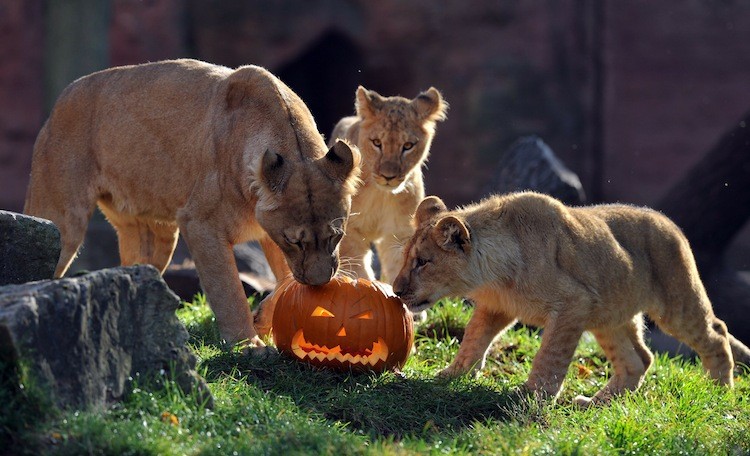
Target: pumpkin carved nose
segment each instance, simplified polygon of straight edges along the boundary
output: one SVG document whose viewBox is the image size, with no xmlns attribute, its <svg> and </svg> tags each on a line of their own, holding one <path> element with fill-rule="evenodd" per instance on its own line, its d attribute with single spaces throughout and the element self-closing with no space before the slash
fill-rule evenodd
<svg viewBox="0 0 750 456">
<path fill-rule="evenodd" d="M 342 325 L 340 329 L 337 333 L 336 335 L 342 337 L 346 336 L 346 332 L 344 326 Z"/>
</svg>

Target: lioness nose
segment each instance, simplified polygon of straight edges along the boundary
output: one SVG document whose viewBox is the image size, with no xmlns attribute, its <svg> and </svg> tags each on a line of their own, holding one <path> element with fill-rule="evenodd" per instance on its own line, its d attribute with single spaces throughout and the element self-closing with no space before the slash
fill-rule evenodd
<svg viewBox="0 0 750 456">
<path fill-rule="evenodd" d="M 397 178 L 397 174 L 389 174 L 381 173 L 381 178 L 382 176 L 385 180 L 390 181 L 396 178 Z"/>
</svg>

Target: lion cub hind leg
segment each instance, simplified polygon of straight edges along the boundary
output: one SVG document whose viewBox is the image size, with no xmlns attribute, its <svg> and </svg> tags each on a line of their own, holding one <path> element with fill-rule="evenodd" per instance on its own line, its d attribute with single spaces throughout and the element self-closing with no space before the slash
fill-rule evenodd
<svg viewBox="0 0 750 456">
<path fill-rule="evenodd" d="M 705 369 L 719 384 L 733 386 L 733 371 L 734 365 L 729 336 L 725 323 L 714 316 L 710 308 L 702 305 L 697 309 L 691 309 L 690 305 L 679 312 L 673 312 L 669 317 L 653 318 L 657 325 L 665 331 L 692 348 L 699 356 Z"/>
<path fill-rule="evenodd" d="M 600 328 L 592 331 L 597 341 L 602 348 L 607 358 L 612 364 L 614 372 L 609 381 L 593 398 L 582 396 L 575 397 L 574 401 L 577 405 L 585 407 L 598 404 L 606 404 L 614 397 L 627 390 L 634 391 L 640 386 L 653 360 L 653 356 L 644 343 L 642 332 L 642 318 L 640 314 L 626 325 L 613 328 Z"/>
</svg>

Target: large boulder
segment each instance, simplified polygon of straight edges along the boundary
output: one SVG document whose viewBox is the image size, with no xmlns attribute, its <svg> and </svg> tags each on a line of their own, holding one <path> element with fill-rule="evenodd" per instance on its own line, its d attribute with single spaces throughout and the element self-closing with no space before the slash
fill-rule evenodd
<svg viewBox="0 0 750 456">
<path fill-rule="evenodd" d="M 59 258 L 61 247 L 59 230 L 53 223 L 47 220 L 7 211 L 0 210 L 0 285 L 17 284 L 52 278 Z"/>
<path fill-rule="evenodd" d="M 580 181 L 577 175 L 566 167 L 556 156 L 549 146 L 540 138 L 532 135 L 521 138 L 511 145 L 500 158 L 492 178 L 484 189 L 484 194 L 498 194 L 516 191 L 532 190 L 552 196 L 569 205 L 580 205 L 584 203 L 586 198 Z"/>
<path fill-rule="evenodd" d="M 86 408 L 103 406 L 121 399 L 127 391 L 130 380 L 140 374 L 140 378 L 159 378 L 161 374 L 173 379 L 186 391 L 197 391 L 199 396 L 210 403 L 211 399 L 206 383 L 195 371 L 196 359 L 186 346 L 189 335 L 174 313 L 180 302 L 162 280 L 157 270 L 150 266 L 133 266 L 96 271 L 79 277 L 0 287 L 0 355 L 4 362 L 17 363 L 23 366 L 34 383 L 49 391 L 52 401 L 61 407 Z"/>
</svg>

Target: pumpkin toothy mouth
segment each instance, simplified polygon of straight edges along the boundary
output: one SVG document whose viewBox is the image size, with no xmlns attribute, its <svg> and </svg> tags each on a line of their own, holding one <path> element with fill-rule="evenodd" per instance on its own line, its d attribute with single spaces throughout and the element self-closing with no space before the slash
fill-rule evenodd
<svg viewBox="0 0 750 456">
<path fill-rule="evenodd" d="M 291 348 L 293 353 L 301 359 L 307 358 L 320 361 L 327 360 L 336 360 L 343 363 L 366 364 L 373 366 L 380 361 L 385 361 L 388 355 L 388 349 L 387 345 L 383 339 L 379 337 L 377 342 L 374 342 L 371 348 L 356 353 L 344 352 L 339 344 L 331 349 L 326 346 L 320 346 L 316 344 L 312 344 L 305 340 L 302 329 L 297 331 L 292 339 Z"/>
</svg>

